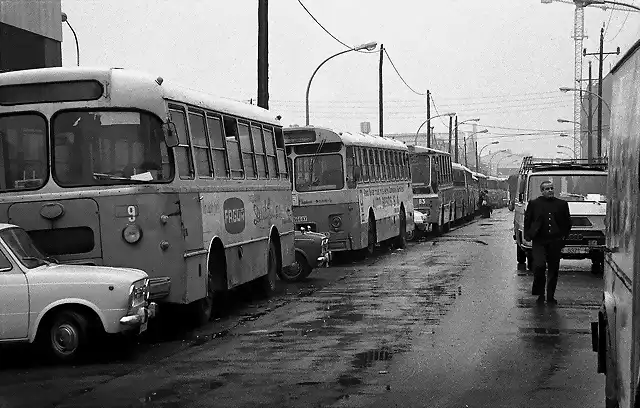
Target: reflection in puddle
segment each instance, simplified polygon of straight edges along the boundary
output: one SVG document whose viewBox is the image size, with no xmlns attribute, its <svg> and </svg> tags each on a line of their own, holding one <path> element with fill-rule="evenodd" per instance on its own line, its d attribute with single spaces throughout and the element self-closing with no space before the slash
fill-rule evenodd
<svg viewBox="0 0 640 408">
<path fill-rule="evenodd" d="M 363 352 L 356 354 L 352 362 L 352 366 L 356 368 L 361 368 L 370 367 L 377 361 L 387 361 L 392 359 L 393 353 L 389 347 L 381 347 L 383 348 Z"/>
</svg>

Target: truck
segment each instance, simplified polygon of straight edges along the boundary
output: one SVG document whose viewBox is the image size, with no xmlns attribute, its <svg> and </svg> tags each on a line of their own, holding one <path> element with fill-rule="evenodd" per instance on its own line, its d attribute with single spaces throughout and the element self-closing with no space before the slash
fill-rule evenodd
<svg viewBox="0 0 640 408">
<path fill-rule="evenodd" d="M 591 322 L 593 349 L 597 354 L 597 371 L 605 375 L 605 406 L 624 408 L 637 406 L 640 402 L 640 242 L 638 236 L 640 222 L 638 208 L 639 204 L 640 122 L 640 43 L 639 39 L 611 70 L 612 89 L 610 130 L 608 145 L 609 166 L 608 171 L 606 227 L 606 247 L 603 278 L 603 292 L 596 322 Z"/>
<path fill-rule="evenodd" d="M 592 273 L 602 274 L 604 262 L 606 199 L 607 173 L 607 158 L 578 159 L 536 158 L 527 155 L 523 160 L 519 171 L 514 216 L 514 232 L 513 237 L 516 243 L 517 262 L 520 266 L 526 263 L 529 270 L 533 270 L 532 243 L 524 238 L 524 218 L 528 202 L 541 195 L 540 186 L 542 182 L 551 181 L 555 187 L 555 196 L 568 202 L 571 218 L 571 230 L 561 254 L 561 259 L 590 259 L 592 263 Z"/>
</svg>

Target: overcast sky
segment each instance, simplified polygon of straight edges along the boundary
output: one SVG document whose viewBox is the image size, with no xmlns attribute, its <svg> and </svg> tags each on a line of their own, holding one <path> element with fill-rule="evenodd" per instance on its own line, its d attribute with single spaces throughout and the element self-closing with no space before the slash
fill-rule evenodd
<svg viewBox="0 0 640 408">
<path fill-rule="evenodd" d="M 340 40 L 352 46 L 372 41 L 382 44 L 402 76 L 417 93 L 431 92 L 438 113 L 456 112 L 460 120 L 479 117 L 478 130 L 488 128 L 490 133 L 480 135 L 480 145 L 499 140 L 494 150 L 508 148 L 516 152 L 528 151 L 536 155 L 556 156 L 557 144 L 571 144 L 567 139 L 547 135 L 515 136 L 509 134 L 528 132 L 496 128 L 572 130 L 572 125 L 556 123 L 558 118 L 572 119 L 573 96 L 557 91 L 560 86 L 572 86 L 574 72 L 573 5 L 561 2 L 542 4 L 540 0 L 394 0 L 301 0 L 307 8 L 324 27 Z M 79 38 L 81 65 L 123 67 L 145 71 L 205 92 L 240 100 L 256 99 L 257 90 L 257 0 L 222 1 L 218 0 L 62 0 L 62 7 Z M 270 0 L 269 5 L 269 33 L 270 109 L 282 116 L 283 125 L 305 124 L 305 90 L 312 72 L 326 58 L 345 49 L 316 23 L 296 0 Z M 332 59 L 319 70 L 311 85 L 311 123 L 346 130 L 359 130 L 360 122 L 369 121 L 374 132 L 378 130 L 378 79 L 379 55 L 350 52 Z M 385 133 L 414 132 L 426 117 L 425 97 L 415 93 L 405 85 L 385 57 L 383 70 Z M 607 24 L 605 52 L 620 46 L 623 54 L 640 36 L 640 13 L 613 12 L 587 8 L 585 12 L 585 46 L 589 52 L 597 52 L 600 26 Z M 63 26 L 63 66 L 75 66 L 75 43 L 68 27 Z M 432 120 L 436 132 L 447 132 L 448 118 Z M 605 62 L 605 75 L 619 57 L 610 55 Z M 587 77 L 586 58 L 582 76 Z M 598 70 L 594 60 L 594 77 Z"/>
</svg>

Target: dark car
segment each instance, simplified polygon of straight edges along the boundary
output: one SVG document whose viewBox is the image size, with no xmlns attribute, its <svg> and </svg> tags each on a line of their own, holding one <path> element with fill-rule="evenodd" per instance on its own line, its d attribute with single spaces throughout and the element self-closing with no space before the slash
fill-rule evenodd
<svg viewBox="0 0 640 408">
<path fill-rule="evenodd" d="M 331 259 L 331 253 L 328 249 L 328 239 L 323 234 L 309 231 L 295 231 L 295 236 L 294 240 L 295 246 L 295 264 L 291 267 L 287 268 L 283 268 L 279 276 L 283 281 L 294 282 L 304 280 L 311 273 L 314 268 L 328 266 Z"/>
</svg>

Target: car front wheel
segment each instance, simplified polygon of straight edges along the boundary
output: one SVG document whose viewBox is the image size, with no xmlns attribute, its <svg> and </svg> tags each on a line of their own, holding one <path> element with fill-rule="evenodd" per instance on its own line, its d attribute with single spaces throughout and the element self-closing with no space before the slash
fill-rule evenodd
<svg viewBox="0 0 640 408">
<path fill-rule="evenodd" d="M 48 354 L 56 360 L 64 362 L 69 362 L 77 359 L 84 351 L 87 346 L 88 340 L 88 323 L 86 318 L 83 314 L 69 310 L 65 310 L 57 313 L 50 321 L 46 329 L 42 333 L 42 340 Z"/>
</svg>

